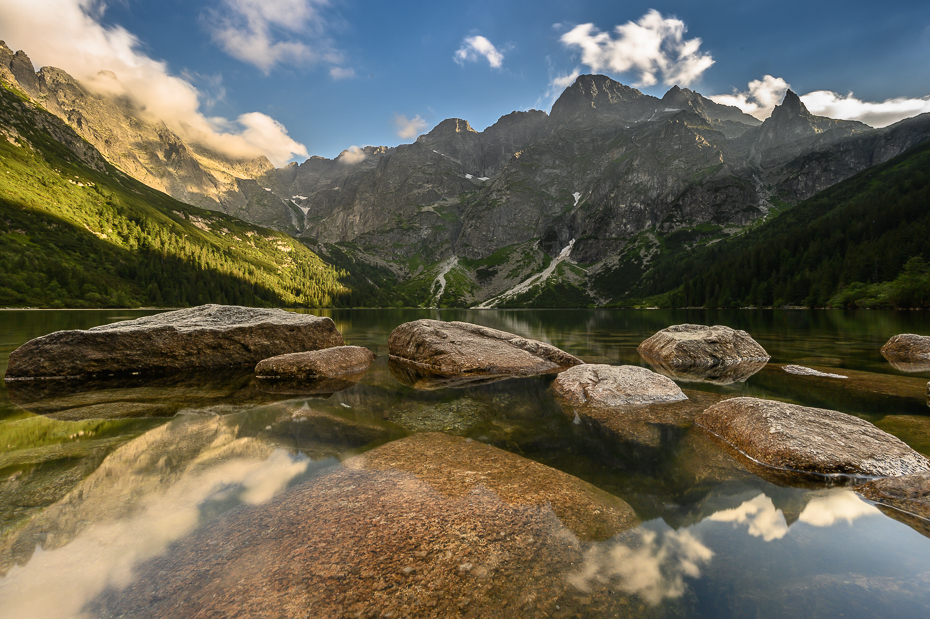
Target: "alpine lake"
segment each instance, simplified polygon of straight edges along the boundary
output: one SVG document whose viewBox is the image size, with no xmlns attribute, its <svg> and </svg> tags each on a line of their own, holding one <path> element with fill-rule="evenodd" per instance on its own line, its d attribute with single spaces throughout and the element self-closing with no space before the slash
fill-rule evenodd
<svg viewBox="0 0 930 619">
<path fill-rule="evenodd" d="M 927 312 L 764 310 L 315 310 L 333 319 L 348 344 L 370 348 L 378 358 L 358 382 L 302 389 L 300 385 L 266 386 L 249 369 L 95 381 L 9 381 L 0 386 L 0 619 L 128 617 L 925 617 L 930 616 L 930 522 L 866 501 L 841 480 L 821 481 L 774 474 L 723 449 L 693 423 L 694 417 L 717 400 L 746 395 L 835 410 L 862 417 L 930 457 L 930 409 L 927 402 L 927 369 L 892 366 L 878 351 L 890 336 L 901 333 L 930 334 Z M 768 365 L 745 379 L 725 384 L 675 379 L 690 399 L 585 417 L 563 409 L 550 390 L 554 374 L 468 384 L 434 384 L 406 375 L 388 362 L 387 339 L 396 325 L 421 318 L 468 321 L 550 343 L 590 363 L 647 365 L 635 351 L 639 343 L 664 327 L 682 323 L 719 324 L 745 330 L 772 355 Z M 0 310 L 0 372 L 4 372 L 10 352 L 30 339 L 58 330 L 81 329 L 156 313 L 151 310 Z M 783 370 L 792 363 L 847 378 L 794 375 Z"/>
</svg>

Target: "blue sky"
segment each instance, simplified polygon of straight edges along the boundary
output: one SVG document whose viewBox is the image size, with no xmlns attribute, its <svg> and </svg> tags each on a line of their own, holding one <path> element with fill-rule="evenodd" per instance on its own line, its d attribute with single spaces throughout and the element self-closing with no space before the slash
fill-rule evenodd
<svg viewBox="0 0 930 619">
<path fill-rule="evenodd" d="M 410 141 L 447 117 L 465 118 L 479 131 L 509 112 L 534 107 L 548 110 L 556 94 L 578 73 L 600 72 L 659 97 L 675 82 L 764 117 L 789 84 L 817 114 L 861 119 L 876 126 L 930 109 L 930 1 L 898 1 L 878 9 L 878 2 L 710 1 L 639 2 L 549 1 L 396 2 L 299 0 L 0 0 L 0 36 L 14 49 L 25 49 L 37 66 L 56 65 L 101 91 L 128 93 L 158 116 L 202 134 L 215 147 L 245 154 L 265 152 L 278 164 L 316 154 L 332 158 L 351 145 L 394 145 Z M 119 83 L 95 75 L 100 69 L 111 69 Z"/>
</svg>

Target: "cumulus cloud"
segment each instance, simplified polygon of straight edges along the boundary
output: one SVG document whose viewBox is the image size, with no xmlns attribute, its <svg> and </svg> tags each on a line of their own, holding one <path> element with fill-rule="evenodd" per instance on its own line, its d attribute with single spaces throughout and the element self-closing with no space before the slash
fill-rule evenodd
<svg viewBox="0 0 930 619">
<path fill-rule="evenodd" d="M 281 64 L 305 65 L 319 62 L 336 65 L 336 78 L 345 77 L 345 73 L 352 70 L 339 67 L 342 62 L 342 55 L 332 47 L 326 36 L 327 23 L 320 11 L 329 4 L 329 0 L 223 0 L 222 9 L 208 11 L 204 16 L 204 22 L 211 33 L 213 40 L 227 53 L 237 59 L 255 66 L 267 73 L 275 66 Z"/>
<path fill-rule="evenodd" d="M 811 113 L 832 118 L 860 121 L 873 127 L 883 127 L 916 115 L 930 112 L 930 96 L 919 98 L 894 98 L 879 102 L 868 102 L 855 98 L 851 92 L 844 97 L 834 92 L 821 90 L 802 95 L 801 100 Z"/>
<path fill-rule="evenodd" d="M 48 65 L 62 68 L 95 93 L 127 97 L 149 118 L 162 120 L 178 134 L 229 156 L 246 159 L 265 154 L 275 165 L 282 165 L 295 156 L 308 156 L 306 148 L 289 137 L 284 127 L 268 116 L 255 112 L 240 116 L 234 121 L 222 118 L 208 118 L 200 110 L 203 95 L 189 80 L 171 74 L 166 63 L 151 58 L 141 51 L 138 39 L 120 26 L 103 26 L 100 22 L 105 6 L 96 0 L 18 0 L 0 3 L 0 17 L 6 42 L 14 49 L 23 49 L 39 67 Z"/>
<path fill-rule="evenodd" d="M 341 163 L 348 165 L 354 165 L 364 160 L 367 156 L 363 149 L 355 145 L 354 145 L 341 152 L 337 159 Z"/>
<path fill-rule="evenodd" d="M 742 92 L 735 91 L 729 95 L 719 95 L 708 97 L 719 104 L 734 106 L 746 113 L 763 120 L 769 116 L 776 105 L 782 101 L 786 92 L 790 86 L 783 78 L 766 75 L 762 79 L 749 82 L 747 90 Z"/>
<path fill-rule="evenodd" d="M 462 45 L 454 54 L 453 59 L 457 64 L 464 65 L 465 61 L 477 62 L 480 57 L 484 57 L 493 68 L 501 68 L 504 57 L 503 54 L 485 37 L 479 35 L 470 37 L 464 39 Z"/>
<path fill-rule="evenodd" d="M 615 27 L 616 39 L 607 32 L 601 32 L 591 23 L 578 25 L 561 36 L 560 40 L 567 48 L 574 48 L 581 52 L 581 63 L 588 66 L 594 72 L 606 70 L 619 74 L 631 73 L 637 76 L 636 86 L 652 86 L 660 80 L 666 85 L 678 84 L 686 87 L 696 80 L 715 62 L 710 54 L 698 51 L 702 42 L 699 38 L 684 40 L 684 34 L 687 30 L 683 21 L 673 18 L 664 18 L 657 10 L 650 10 L 635 23 L 631 21 Z"/>
<path fill-rule="evenodd" d="M 860 100 L 851 93 L 843 96 L 831 91 L 819 90 L 800 96 L 802 102 L 812 114 L 838 119 L 859 121 L 874 127 L 883 127 L 919 114 L 930 112 L 930 96 L 919 98 L 894 98 L 879 102 L 868 102 Z M 783 78 L 766 75 L 762 79 L 750 81 L 746 91 L 735 91 L 728 95 L 718 95 L 708 97 L 718 103 L 735 107 L 762 120 L 770 116 L 774 107 L 780 103 L 790 86 Z"/>
<path fill-rule="evenodd" d="M 393 120 L 395 127 L 396 133 L 400 138 L 407 139 L 415 139 L 427 126 L 427 122 L 418 115 L 409 120 L 405 115 L 395 114 Z"/>
</svg>

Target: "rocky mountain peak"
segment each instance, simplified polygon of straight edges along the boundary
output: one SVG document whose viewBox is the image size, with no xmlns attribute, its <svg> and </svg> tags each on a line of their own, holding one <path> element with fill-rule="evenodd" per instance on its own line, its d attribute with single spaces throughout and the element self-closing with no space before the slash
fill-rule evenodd
<svg viewBox="0 0 930 619">
<path fill-rule="evenodd" d="M 644 119 L 655 110 L 659 100 L 603 75 L 580 75 L 570 87 L 566 89 L 553 105 L 550 117 L 555 126 L 570 124 L 595 124 L 605 116 L 626 123 L 636 122 Z"/>
<path fill-rule="evenodd" d="M 460 133 L 477 133 L 466 120 L 455 118 L 451 118 L 442 121 L 427 134 L 426 137 L 434 139 L 448 136 Z"/>
<path fill-rule="evenodd" d="M 25 52 L 20 50 L 15 53 L 10 62 L 10 70 L 16 78 L 19 83 L 30 96 L 35 96 L 38 92 L 34 65 Z"/>
<path fill-rule="evenodd" d="M 782 120 L 800 117 L 808 117 L 812 116 L 797 94 L 789 89 L 786 93 L 783 102 L 773 110 L 772 118 L 778 120 Z"/>
</svg>

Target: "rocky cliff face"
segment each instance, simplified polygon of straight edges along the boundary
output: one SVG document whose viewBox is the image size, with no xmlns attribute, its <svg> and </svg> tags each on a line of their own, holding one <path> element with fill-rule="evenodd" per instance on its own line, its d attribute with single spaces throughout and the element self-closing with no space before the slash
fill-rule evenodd
<svg viewBox="0 0 930 619">
<path fill-rule="evenodd" d="M 290 214 L 287 202 L 265 192 L 259 193 L 253 179 L 275 168 L 266 158 L 235 160 L 178 136 L 162 121 L 149 117 L 127 100 L 94 94 L 62 70 L 46 66 L 37 72 L 28 56 L 22 50 L 14 53 L 0 41 L 0 78 L 20 89 L 34 101 L 64 121 L 93 146 L 111 163 L 143 183 L 190 204 L 231 214 L 246 220 L 295 233 L 301 219 L 299 211 Z"/>
</svg>

